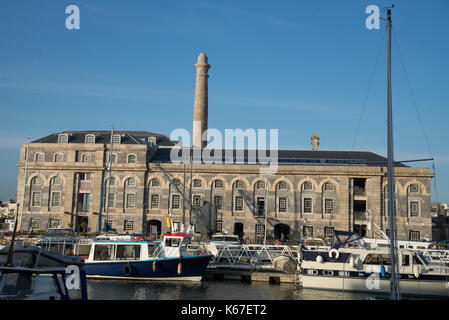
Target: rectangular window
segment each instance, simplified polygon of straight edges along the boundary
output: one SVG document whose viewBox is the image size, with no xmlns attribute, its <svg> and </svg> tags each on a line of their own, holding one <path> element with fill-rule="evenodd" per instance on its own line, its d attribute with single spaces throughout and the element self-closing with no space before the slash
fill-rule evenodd
<svg viewBox="0 0 449 320">
<path fill-rule="evenodd" d="M 82 157 L 82 162 L 90 162 L 91 160 L 91 155 L 89 154 L 83 154 Z"/>
<path fill-rule="evenodd" d="M 95 245 L 94 254 L 94 260 L 97 261 L 102 260 L 100 261 L 110 260 L 114 260 L 114 256 L 115 246 L 117 245 Z"/>
<path fill-rule="evenodd" d="M 312 213 L 312 198 L 304 198 L 304 213 Z"/>
<path fill-rule="evenodd" d="M 83 193 L 79 194 L 79 200 L 78 207 L 80 212 L 87 212 L 89 211 L 90 199 L 90 194 L 88 193 Z"/>
<path fill-rule="evenodd" d="M 32 195 L 32 206 L 41 206 L 41 192 L 33 192 Z"/>
<path fill-rule="evenodd" d="M 115 163 L 116 161 L 116 155 L 115 154 L 111 154 L 110 157 L 110 161 L 111 163 Z"/>
<path fill-rule="evenodd" d="M 304 226 L 303 229 L 303 235 L 306 239 L 307 237 L 312 238 L 313 236 L 313 227 L 311 226 Z"/>
<path fill-rule="evenodd" d="M 53 218 L 51 219 L 50 220 L 50 228 L 56 228 L 60 226 L 59 221 L 60 223 L 59 219 L 55 219 Z"/>
<path fill-rule="evenodd" d="M 108 219 L 107 218 L 106 223 L 108 227 L 107 229 L 109 230 L 113 228 L 113 224 L 114 220 L 112 219 Z"/>
<path fill-rule="evenodd" d="M 419 202 L 417 201 L 410 201 L 410 217 L 419 217 Z"/>
<path fill-rule="evenodd" d="M 193 198 L 193 203 L 194 207 L 198 208 L 201 207 L 201 196 L 199 195 L 194 195 Z"/>
<path fill-rule="evenodd" d="M 51 205 L 52 207 L 61 206 L 61 193 L 59 192 L 52 192 L 51 201 Z"/>
<path fill-rule="evenodd" d="M 30 222 L 32 228 L 34 229 L 38 229 L 39 227 L 39 219 L 37 218 L 32 218 L 31 220 L 31 224 Z"/>
<path fill-rule="evenodd" d="M 172 209 L 179 209 L 180 207 L 180 196 L 177 194 L 173 194 L 172 197 Z"/>
<path fill-rule="evenodd" d="M 115 206 L 115 193 L 109 193 L 108 202 L 108 208 L 114 208 Z"/>
<path fill-rule="evenodd" d="M 136 260 L 140 259 L 140 252 L 141 246 L 139 245 L 117 245 L 116 256 L 116 260 Z"/>
<path fill-rule="evenodd" d="M 124 229 L 125 231 L 129 231 L 133 230 L 133 221 L 129 220 L 125 220 L 124 225 Z"/>
<path fill-rule="evenodd" d="M 334 199 L 325 199 L 325 213 L 328 214 L 332 214 L 333 212 L 334 207 L 333 200 Z"/>
<path fill-rule="evenodd" d="M 328 226 L 324 227 L 324 236 L 327 237 L 332 237 L 333 235 L 334 227 L 331 227 Z"/>
<path fill-rule="evenodd" d="M 39 162 L 43 162 L 44 160 L 44 155 L 42 154 L 37 154 L 36 157 L 36 161 Z"/>
<path fill-rule="evenodd" d="M 243 197 L 241 196 L 236 196 L 235 199 L 235 211 L 243 211 Z"/>
<path fill-rule="evenodd" d="M 132 193 L 128 193 L 126 196 L 126 207 L 129 208 L 135 208 L 136 204 L 136 195 Z"/>
<path fill-rule="evenodd" d="M 409 233 L 409 240 L 413 241 L 417 241 L 420 240 L 420 231 L 418 231 L 410 230 Z"/>
<path fill-rule="evenodd" d="M 263 197 L 257 197 L 256 210 L 257 217 L 264 217 L 265 209 L 265 198 Z"/>
<path fill-rule="evenodd" d="M 256 224 L 255 227 L 255 232 L 257 237 L 263 237 L 264 235 L 265 229 L 263 224 Z"/>
<path fill-rule="evenodd" d="M 214 196 L 214 206 L 218 209 L 222 209 L 222 196 Z"/>
<path fill-rule="evenodd" d="M 159 208 L 159 195 L 157 194 L 152 194 L 151 197 L 151 207 L 152 209 L 157 208 Z"/>
<path fill-rule="evenodd" d="M 81 173 L 79 174 L 80 176 L 80 180 L 86 181 L 87 180 L 91 180 L 91 173 Z"/>
<path fill-rule="evenodd" d="M 279 199 L 279 212 L 286 212 L 287 210 L 287 198 L 283 197 L 282 197 L 280 198 Z"/>
<path fill-rule="evenodd" d="M 63 162 L 63 155 L 61 154 L 56 154 L 55 157 L 55 162 Z"/>
</svg>

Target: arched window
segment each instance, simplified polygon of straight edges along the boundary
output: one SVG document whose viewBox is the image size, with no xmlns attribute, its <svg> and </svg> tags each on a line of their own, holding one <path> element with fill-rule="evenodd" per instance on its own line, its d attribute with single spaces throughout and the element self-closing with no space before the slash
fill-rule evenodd
<svg viewBox="0 0 449 320">
<path fill-rule="evenodd" d="M 312 182 L 308 181 L 307 181 L 303 183 L 302 186 L 302 190 L 305 191 L 309 191 L 313 190 L 313 186 Z"/>
</svg>

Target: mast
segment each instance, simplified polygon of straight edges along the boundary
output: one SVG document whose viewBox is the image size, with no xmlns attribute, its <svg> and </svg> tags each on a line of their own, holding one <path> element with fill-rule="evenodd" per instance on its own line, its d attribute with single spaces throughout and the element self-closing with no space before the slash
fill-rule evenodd
<svg viewBox="0 0 449 320">
<path fill-rule="evenodd" d="M 396 300 L 400 299 L 398 271 L 397 233 L 396 226 L 395 196 L 394 169 L 393 135 L 392 104 L 391 73 L 391 30 L 392 26 L 391 17 L 391 10 L 387 8 L 387 20 L 388 42 L 388 52 L 387 75 L 387 94 L 388 116 L 388 157 L 388 206 L 389 218 L 390 236 L 390 250 L 391 272 L 391 299 Z"/>
</svg>

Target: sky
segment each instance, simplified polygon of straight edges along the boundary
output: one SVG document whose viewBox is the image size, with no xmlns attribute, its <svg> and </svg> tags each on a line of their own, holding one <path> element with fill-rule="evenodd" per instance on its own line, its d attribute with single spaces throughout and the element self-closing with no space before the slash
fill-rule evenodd
<svg viewBox="0 0 449 320">
<path fill-rule="evenodd" d="M 387 58 L 385 23 L 381 20 L 380 29 L 367 29 L 365 22 L 369 15 L 365 11 L 368 5 L 378 5 L 382 17 L 387 17 L 384 8 L 393 4 L 392 83 L 395 161 L 434 158 L 434 160 L 408 165 L 430 168 L 436 175 L 431 184 L 432 200 L 449 203 L 449 100 L 446 95 L 449 91 L 449 0 L 343 1 L 182 0 L 176 1 L 51 0 L 46 1 L 0 0 L 0 201 L 16 197 L 20 145 L 47 135 L 68 130 L 142 130 L 169 135 L 174 129 L 184 128 L 191 132 L 193 115 L 196 58 L 204 51 L 209 59 L 209 128 L 224 129 L 278 129 L 280 149 L 311 149 L 310 138 L 313 133 L 320 135 L 320 150 L 367 150 L 386 156 L 387 146 L 386 64 Z M 66 27 L 68 5 L 76 5 L 80 12 L 80 28 L 71 30 Z"/>
</svg>

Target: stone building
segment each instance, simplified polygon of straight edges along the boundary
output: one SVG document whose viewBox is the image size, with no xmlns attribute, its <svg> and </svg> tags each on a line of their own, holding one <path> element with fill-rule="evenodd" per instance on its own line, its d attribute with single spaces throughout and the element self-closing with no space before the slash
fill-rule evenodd
<svg viewBox="0 0 449 320">
<path fill-rule="evenodd" d="M 28 145 L 22 144 L 20 154 L 17 201 L 23 204 L 19 225 L 22 230 L 39 229 L 61 225 L 92 232 L 105 223 L 120 232 L 162 233 L 168 230 L 167 219 L 170 213 L 175 224 L 189 223 L 192 213 L 170 181 L 185 186 L 185 195 L 194 206 L 201 206 L 205 200 L 217 208 L 218 228 L 258 241 L 267 233 L 268 238 L 278 238 L 282 235 L 298 240 L 304 237 L 330 236 L 333 229 L 355 231 L 364 236 L 377 237 L 376 227 L 388 233 L 386 158 L 368 151 L 319 151 L 319 136 L 314 134 L 311 139 L 312 150 L 278 150 L 278 171 L 266 177 L 259 172 L 265 165 L 258 162 L 250 164 L 247 149 L 242 160 L 233 149 L 233 164 L 197 163 L 187 165 L 171 162 L 170 154 L 176 143 L 164 135 L 149 132 L 131 131 L 64 131 L 30 142 L 28 149 L 28 161 L 24 161 Z M 433 175 L 428 168 L 412 168 L 400 163 L 395 163 L 397 225 L 399 239 L 416 239 L 431 238 L 432 234 L 430 181 Z M 209 65 L 205 55 L 201 54 L 196 65 L 198 73 L 195 95 L 193 147 L 204 148 L 203 138 L 207 126 L 207 82 Z M 214 150 L 224 156 L 223 150 Z M 100 209 L 102 220 L 98 220 Z"/>
</svg>

